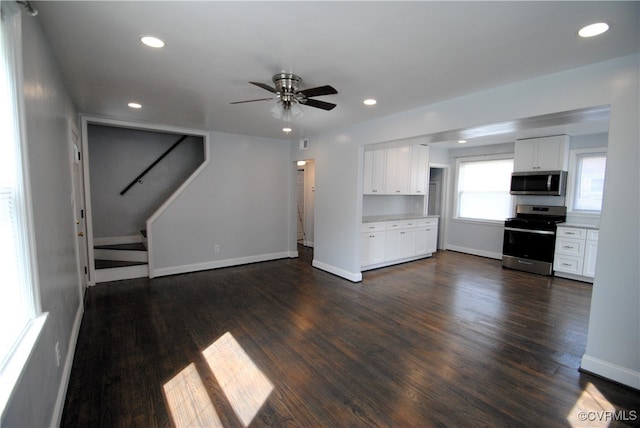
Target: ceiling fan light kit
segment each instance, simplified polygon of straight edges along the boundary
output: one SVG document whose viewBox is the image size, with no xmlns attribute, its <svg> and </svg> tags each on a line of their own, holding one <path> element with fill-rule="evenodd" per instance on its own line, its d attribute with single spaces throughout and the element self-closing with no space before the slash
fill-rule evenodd
<svg viewBox="0 0 640 428">
<path fill-rule="evenodd" d="M 276 95 L 272 97 L 233 102 L 230 104 L 238 104 L 258 101 L 275 100 L 276 103 L 271 110 L 272 115 L 276 118 L 285 120 L 287 123 L 292 120 L 300 118 L 303 114 L 303 110 L 300 106 L 302 105 L 317 108 L 328 111 L 336 107 L 336 104 L 314 99 L 312 97 L 337 94 L 337 90 L 329 85 L 306 89 L 300 89 L 302 82 L 302 78 L 294 74 L 282 72 L 274 75 L 272 80 L 275 87 L 259 82 L 248 82 Z"/>
</svg>

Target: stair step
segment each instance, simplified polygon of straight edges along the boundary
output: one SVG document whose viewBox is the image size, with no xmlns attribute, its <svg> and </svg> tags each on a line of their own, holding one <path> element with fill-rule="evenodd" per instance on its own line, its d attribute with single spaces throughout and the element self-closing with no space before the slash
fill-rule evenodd
<svg viewBox="0 0 640 428">
<path fill-rule="evenodd" d="M 123 267 L 132 266 L 147 265 L 147 262 L 124 260 L 117 260 L 99 259 L 95 259 L 95 269 L 99 270 L 100 269 L 106 269 Z"/>
<path fill-rule="evenodd" d="M 96 269 L 96 283 L 99 283 L 115 281 L 126 279 L 144 278 L 149 276 L 149 269 L 147 264 L 137 264 L 135 265 L 102 269 Z"/>
<path fill-rule="evenodd" d="M 112 249 L 96 248 L 94 251 L 94 259 L 99 260 L 127 261 L 135 262 L 139 262 L 148 263 L 148 252 L 145 250 L 128 250 Z"/>
<path fill-rule="evenodd" d="M 118 250 L 141 251 L 145 251 L 148 249 L 140 242 L 138 243 L 113 244 L 111 245 L 99 245 L 93 247 L 96 249 Z"/>
</svg>

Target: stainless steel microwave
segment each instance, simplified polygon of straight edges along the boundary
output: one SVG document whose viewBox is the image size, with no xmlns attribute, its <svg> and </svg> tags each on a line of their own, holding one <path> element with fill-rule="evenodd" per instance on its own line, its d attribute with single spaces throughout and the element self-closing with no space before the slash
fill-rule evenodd
<svg viewBox="0 0 640 428">
<path fill-rule="evenodd" d="M 529 172 L 513 172 L 511 179 L 510 194 L 515 195 L 541 195 L 564 196 L 566 191 L 567 171 L 531 171 Z"/>
</svg>

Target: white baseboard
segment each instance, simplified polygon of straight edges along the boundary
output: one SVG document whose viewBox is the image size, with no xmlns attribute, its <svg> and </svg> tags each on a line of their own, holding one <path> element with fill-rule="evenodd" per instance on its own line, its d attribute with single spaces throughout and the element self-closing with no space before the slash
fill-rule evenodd
<svg viewBox="0 0 640 428">
<path fill-rule="evenodd" d="M 640 372 L 624 367 L 619 366 L 610 362 L 584 354 L 582 358 L 580 368 L 583 370 L 628 386 L 637 390 L 640 390 Z"/>
<path fill-rule="evenodd" d="M 490 258 L 500 260 L 502 259 L 502 254 L 489 251 L 481 250 L 470 248 L 458 246 L 447 245 L 447 250 L 455 251 L 468 254 L 473 255 Z"/>
<path fill-rule="evenodd" d="M 350 272 L 314 259 L 312 263 L 312 266 L 338 276 L 346 279 L 353 282 L 362 282 L 362 272 Z"/>
<path fill-rule="evenodd" d="M 121 236 L 107 237 L 93 237 L 93 246 L 110 245 L 126 244 L 135 243 L 140 243 L 144 240 L 141 234 L 136 235 Z"/>
<path fill-rule="evenodd" d="M 59 427 L 61 422 L 68 387 L 79 333 L 84 311 L 83 305 L 80 304 L 77 311 L 72 330 L 66 355 L 61 381 L 53 411 L 50 426 L 53 427 Z"/>
<path fill-rule="evenodd" d="M 193 272 L 247 264 L 293 257 L 297 257 L 297 252 L 291 252 L 287 251 L 285 252 L 271 253 L 244 257 L 205 262 L 193 264 L 153 269 L 152 276 L 150 277 L 156 277 Z"/>
</svg>

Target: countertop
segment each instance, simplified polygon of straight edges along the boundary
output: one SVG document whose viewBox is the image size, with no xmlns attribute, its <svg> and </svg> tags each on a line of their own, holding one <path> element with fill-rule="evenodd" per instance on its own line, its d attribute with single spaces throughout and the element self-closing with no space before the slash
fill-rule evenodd
<svg viewBox="0 0 640 428">
<path fill-rule="evenodd" d="M 567 222 L 563 222 L 565 223 L 558 223 L 557 226 L 560 227 L 578 228 L 595 230 L 599 230 L 599 226 L 598 225 L 586 224 Z"/>
<path fill-rule="evenodd" d="M 362 223 L 368 223 L 389 221 L 404 220 L 420 219 L 433 218 L 439 218 L 439 215 L 432 215 L 410 214 L 397 214 L 395 215 L 390 215 L 368 216 L 364 216 L 362 219 Z"/>
</svg>

